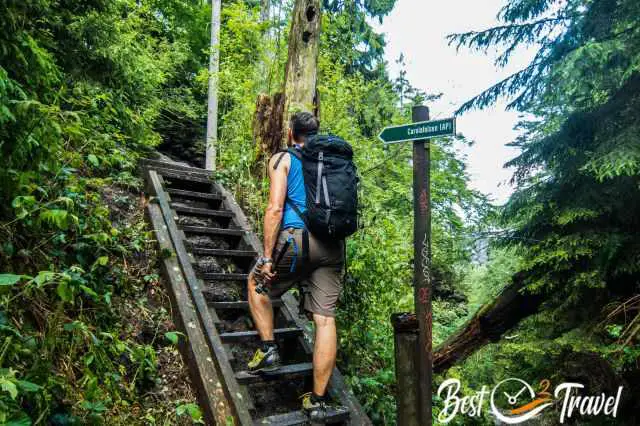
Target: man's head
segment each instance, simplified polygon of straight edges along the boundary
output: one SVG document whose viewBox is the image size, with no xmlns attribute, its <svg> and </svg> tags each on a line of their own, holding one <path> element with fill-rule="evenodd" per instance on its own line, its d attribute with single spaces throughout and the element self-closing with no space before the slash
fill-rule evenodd
<svg viewBox="0 0 640 426">
<path fill-rule="evenodd" d="M 295 141 L 297 143 L 304 143 L 308 135 L 316 134 L 318 132 L 319 122 L 317 118 L 310 112 L 297 112 L 291 116 L 289 125 L 288 138 L 289 142 Z"/>
</svg>

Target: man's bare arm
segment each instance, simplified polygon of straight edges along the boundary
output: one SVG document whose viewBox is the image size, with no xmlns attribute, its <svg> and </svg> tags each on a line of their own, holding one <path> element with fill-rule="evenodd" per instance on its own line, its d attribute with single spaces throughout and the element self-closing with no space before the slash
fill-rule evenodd
<svg viewBox="0 0 640 426">
<path fill-rule="evenodd" d="M 290 159 L 289 155 L 283 154 L 277 154 L 270 160 L 268 170 L 269 170 L 270 186 L 268 206 L 265 212 L 263 228 L 264 234 L 264 257 L 271 257 L 276 243 L 282 220 L 284 204 L 286 199 L 287 191 L 287 177 L 290 164 Z M 280 155 L 285 155 L 275 171 L 273 167 Z"/>
</svg>

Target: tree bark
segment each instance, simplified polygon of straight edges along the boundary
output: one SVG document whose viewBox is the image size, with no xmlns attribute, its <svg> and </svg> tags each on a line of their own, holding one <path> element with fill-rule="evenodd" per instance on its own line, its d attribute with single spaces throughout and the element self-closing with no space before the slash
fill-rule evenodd
<svg viewBox="0 0 640 426">
<path fill-rule="evenodd" d="M 270 8 L 271 4 L 270 0 L 261 0 L 261 1 L 260 22 L 264 22 L 268 20 L 270 16 Z"/>
<path fill-rule="evenodd" d="M 210 170 L 215 170 L 216 164 L 217 134 L 218 92 L 219 53 L 220 35 L 221 13 L 221 0 L 212 0 L 211 6 L 212 10 L 211 27 L 210 54 L 209 70 L 208 93 L 208 109 L 206 139 L 205 169 Z"/>
<path fill-rule="evenodd" d="M 277 94 L 272 97 L 265 94 L 260 94 L 257 99 L 253 125 L 253 134 L 255 142 L 255 151 L 253 167 L 253 171 L 254 175 L 260 175 L 265 170 L 267 158 L 279 150 L 283 136 L 283 118 L 284 94 Z"/>
<path fill-rule="evenodd" d="M 271 96 L 260 94 L 256 102 L 256 109 L 254 117 L 253 133 L 256 145 L 253 168 L 255 173 L 264 168 L 265 158 L 286 147 L 286 140 L 289 117 L 295 112 L 304 110 L 310 111 L 319 117 L 319 101 L 317 93 L 317 74 L 321 21 L 321 13 L 320 0 L 296 0 L 292 14 L 288 51 L 288 58 L 282 92 Z"/>
<path fill-rule="evenodd" d="M 283 111 L 285 119 L 284 126 L 291 114 L 300 111 L 314 111 L 316 103 L 317 69 L 319 50 L 321 15 L 320 0 L 297 0 L 294 7 L 289 41 L 288 61 L 285 71 L 285 81 L 284 86 L 285 102 Z"/>
<path fill-rule="evenodd" d="M 491 342 L 498 341 L 504 333 L 512 328 L 525 318 L 537 312 L 540 306 L 546 298 L 544 295 L 522 293 L 521 291 L 524 287 L 524 278 L 522 274 L 516 274 L 512 279 L 512 283 L 505 288 L 495 300 L 481 308 L 462 328 L 436 349 L 433 356 L 433 370 L 437 373 L 443 372 L 455 364 L 462 361 L 483 346 Z"/>
</svg>

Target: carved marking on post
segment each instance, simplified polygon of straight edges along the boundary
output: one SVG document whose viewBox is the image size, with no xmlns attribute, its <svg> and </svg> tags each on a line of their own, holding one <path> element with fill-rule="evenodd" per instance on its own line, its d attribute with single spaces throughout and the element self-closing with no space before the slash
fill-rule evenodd
<svg viewBox="0 0 640 426">
<path fill-rule="evenodd" d="M 430 309 L 425 315 L 425 322 L 428 330 L 432 330 L 432 312 Z M 432 352 L 432 339 L 427 339 L 425 343 L 425 347 L 428 354 Z"/>
<path fill-rule="evenodd" d="M 429 300 L 429 289 L 427 288 L 420 288 L 419 291 L 419 297 L 420 303 L 425 304 L 427 304 Z"/>
<path fill-rule="evenodd" d="M 424 277 L 427 283 L 431 283 L 430 252 L 430 247 L 427 234 L 425 234 L 423 239 L 421 252 L 422 254 L 422 262 L 421 266 L 422 270 L 422 274 Z"/>
<path fill-rule="evenodd" d="M 422 189 L 419 199 L 420 210 L 422 214 L 424 214 L 428 211 L 429 205 L 426 189 Z"/>
</svg>

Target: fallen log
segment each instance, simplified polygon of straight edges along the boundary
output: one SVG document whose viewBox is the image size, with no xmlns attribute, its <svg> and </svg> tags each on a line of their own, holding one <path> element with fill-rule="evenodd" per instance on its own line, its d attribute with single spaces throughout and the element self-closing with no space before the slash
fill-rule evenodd
<svg viewBox="0 0 640 426">
<path fill-rule="evenodd" d="M 433 355 L 433 371 L 440 374 L 455 364 L 460 362 L 488 343 L 498 341 L 503 334 L 515 326 L 523 319 L 537 312 L 540 306 L 546 299 L 545 295 L 524 292 L 524 274 L 513 275 L 512 282 L 491 302 L 483 306 L 460 330 L 455 333 L 436 349 Z"/>
</svg>

